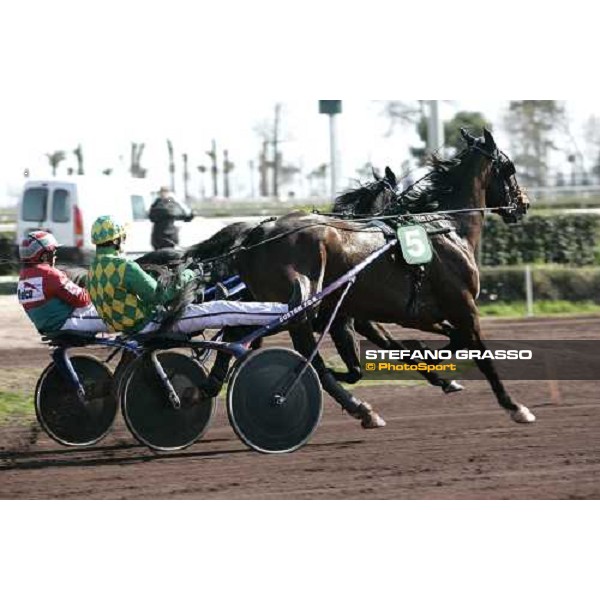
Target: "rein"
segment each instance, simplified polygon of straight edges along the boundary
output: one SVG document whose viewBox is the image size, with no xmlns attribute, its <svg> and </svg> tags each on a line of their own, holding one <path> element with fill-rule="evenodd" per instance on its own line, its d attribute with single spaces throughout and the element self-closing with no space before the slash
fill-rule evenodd
<svg viewBox="0 0 600 600">
<path fill-rule="evenodd" d="M 355 229 L 330 223 L 311 223 L 277 235 L 266 239 L 249 246 L 241 245 L 234 248 L 228 252 L 223 254 L 201 260 L 200 263 L 208 263 L 217 262 L 238 254 L 242 252 L 251 250 L 266 244 L 289 236 L 306 229 L 317 227 L 329 227 L 344 231 L 358 231 Z M 349 223 L 358 223 L 367 222 L 375 220 L 408 220 L 414 217 L 423 216 L 456 214 L 474 212 L 487 213 L 491 213 L 509 209 L 509 207 L 495 207 L 493 208 L 483 207 L 479 208 L 453 209 L 442 211 L 434 211 L 418 213 L 403 214 L 382 216 L 374 215 L 350 219 L 343 219 Z M 360 233 L 380 233 L 380 230 L 365 230 Z M 316 213 L 329 218 L 329 214 Z"/>
</svg>

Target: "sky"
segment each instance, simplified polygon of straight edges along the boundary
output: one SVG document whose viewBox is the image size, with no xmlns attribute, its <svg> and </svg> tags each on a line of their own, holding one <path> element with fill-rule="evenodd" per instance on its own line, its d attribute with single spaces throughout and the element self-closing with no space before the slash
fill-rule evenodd
<svg viewBox="0 0 600 600">
<path fill-rule="evenodd" d="M 334 3 L 306 0 L 298 10 L 282 13 L 282 3 L 271 0 L 203 4 L 174 0 L 164 3 L 107 0 L 82 3 L 74 0 L 24 1 L 0 4 L 0 201 L 19 192 L 27 168 L 32 177 L 48 177 L 47 152 L 66 149 L 70 159 L 61 167 L 74 166 L 73 148 L 82 143 L 87 173 L 98 173 L 104 169 L 127 170 L 131 141 L 147 144 L 142 160 L 153 186 L 168 183 L 166 138 L 172 139 L 181 173 L 181 153 L 188 152 L 192 174 L 191 193 L 200 189 L 196 166 L 209 164 L 205 153 L 214 137 L 220 150 L 228 149 L 235 168 L 232 174 L 233 194 L 244 197 L 251 193 L 249 160 L 257 164 L 260 140 L 255 127 L 271 117 L 276 101 L 284 104 L 282 119 L 284 161 L 294 163 L 307 172 L 329 160 L 328 118 L 317 113 L 318 98 L 342 98 L 344 109 L 338 120 L 341 188 L 357 175 L 356 168 L 367 162 L 399 169 L 417 138 L 413 130 L 397 129 L 387 138 L 388 123 L 381 115 L 382 101 L 368 98 L 428 97 L 485 99 L 444 101 L 441 116 L 449 119 L 456 110 L 480 110 L 493 122 L 498 143 L 506 149 L 508 142 L 501 128 L 503 112 L 509 101 L 496 98 L 558 98 L 570 94 L 580 100 L 568 100 L 576 137 L 581 137 L 581 124 L 592 114 L 600 114 L 600 100 L 594 100 L 587 83 L 578 73 L 563 44 L 534 45 L 526 16 L 529 8 L 520 5 L 517 21 L 507 12 L 495 16 L 496 35 L 479 18 L 477 11 L 462 14 L 459 29 L 448 29 L 446 21 L 457 8 L 444 3 L 436 8 L 436 19 L 428 23 L 427 38 L 406 24 L 423 22 L 429 11 L 423 4 L 423 15 L 410 17 L 407 5 L 396 15 L 379 0 L 370 2 L 368 11 L 346 7 L 342 16 Z M 572 17 L 577 24 L 577 36 L 567 43 L 582 55 L 594 52 L 594 20 L 580 20 L 578 14 L 545 10 L 547 27 L 554 17 L 562 28 Z M 473 52 L 471 32 L 485 33 Z M 536 56 L 526 60 L 524 41 Z M 440 64 L 440 49 L 453 61 Z M 510 39 L 521 39 L 521 44 L 501 43 Z M 298 182 L 298 196 L 308 191 Z M 592 47 L 581 51 L 576 45 L 585 43 Z M 413 33 L 416 37 L 412 46 L 407 42 Z M 401 30 L 403 46 L 397 46 Z"/>
<path fill-rule="evenodd" d="M 181 192 L 182 152 L 188 153 L 191 175 L 190 190 L 193 195 L 199 194 L 201 182 L 196 166 L 211 164 L 205 152 L 210 149 L 211 139 L 217 140 L 219 154 L 226 148 L 235 166 L 231 176 L 233 196 L 248 197 L 259 187 L 257 172 L 261 125 L 272 122 L 275 103 L 281 102 L 281 148 L 285 162 L 301 167 L 305 175 L 323 163 L 329 162 L 329 133 L 328 116 L 318 114 L 318 99 L 221 98 L 217 96 L 185 97 L 169 94 L 151 94 L 101 104 L 83 94 L 33 107 L 26 102 L 15 102 L 11 111 L 0 113 L 0 126 L 3 142 L 0 152 L 0 193 L 9 198 L 15 196 L 25 180 L 23 173 L 27 168 L 31 178 L 47 178 L 51 173 L 46 153 L 56 150 L 66 150 L 68 158 L 59 168 L 58 175 L 66 175 L 67 167 L 77 165 L 72 150 L 79 144 L 83 145 L 86 173 L 100 174 L 103 169 L 113 168 L 115 173 L 127 173 L 130 157 L 130 141 L 146 143 L 141 165 L 148 169 L 149 182 L 157 187 L 169 182 L 166 138 L 173 140 L 176 157 L 176 191 Z M 369 162 L 381 169 L 388 164 L 398 172 L 409 155 L 409 147 L 420 143 L 412 127 L 396 127 L 389 136 L 389 122 L 383 114 L 385 101 L 343 99 L 343 113 L 337 117 L 338 145 L 341 170 L 338 187 L 344 188 L 359 176 L 356 169 Z M 442 119 L 448 119 L 459 110 L 479 110 L 493 123 L 498 144 L 505 149 L 509 142 L 501 124 L 508 101 L 455 100 L 440 102 Z M 566 100 L 576 136 L 582 139 L 581 125 L 592 113 L 600 114 L 600 101 Z M 308 196 L 308 179 L 299 176 L 292 185 L 298 197 Z M 250 160 L 254 163 L 254 185 L 251 178 Z M 210 191 L 210 179 L 205 175 L 205 188 Z"/>
</svg>

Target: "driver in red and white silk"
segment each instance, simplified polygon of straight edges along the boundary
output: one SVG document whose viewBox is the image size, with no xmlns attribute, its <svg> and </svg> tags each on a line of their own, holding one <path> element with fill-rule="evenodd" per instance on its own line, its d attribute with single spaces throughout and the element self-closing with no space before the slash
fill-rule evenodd
<svg viewBox="0 0 600 600">
<path fill-rule="evenodd" d="M 65 330 L 92 333 L 109 331 L 107 326 L 99 316 L 90 298 L 88 291 L 72 282 L 65 273 L 54 266 L 56 261 L 56 251 L 59 245 L 55 237 L 50 233 L 43 231 L 32 231 L 24 238 L 19 247 L 19 255 L 22 263 L 17 290 L 18 300 L 37 329 L 41 334 L 46 335 Z"/>
</svg>

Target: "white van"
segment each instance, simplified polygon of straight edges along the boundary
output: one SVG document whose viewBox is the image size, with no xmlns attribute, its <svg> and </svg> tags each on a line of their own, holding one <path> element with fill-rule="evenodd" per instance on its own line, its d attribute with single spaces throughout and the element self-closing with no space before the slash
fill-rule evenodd
<svg viewBox="0 0 600 600">
<path fill-rule="evenodd" d="M 105 176 L 97 178 L 81 176 L 60 180 L 30 181 L 26 183 L 18 206 L 17 241 L 30 231 L 40 229 L 53 233 L 61 245 L 59 260 L 87 265 L 95 249 L 91 242 L 91 226 L 97 217 L 106 214 L 114 215 L 127 229 L 126 252 L 137 256 L 153 249 L 150 242 L 152 225 L 146 216 L 153 198 L 148 184 L 143 180 Z"/>
</svg>

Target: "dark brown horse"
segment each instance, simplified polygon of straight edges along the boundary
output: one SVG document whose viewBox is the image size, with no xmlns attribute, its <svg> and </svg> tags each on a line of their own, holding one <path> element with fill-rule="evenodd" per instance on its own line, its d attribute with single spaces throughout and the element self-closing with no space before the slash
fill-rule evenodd
<svg viewBox="0 0 600 600">
<path fill-rule="evenodd" d="M 390 323 L 451 336 L 452 346 L 484 350 L 476 301 L 479 291 L 479 275 L 475 257 L 480 238 L 484 215 L 481 209 L 496 209 L 506 221 L 514 222 L 524 215 L 529 205 L 517 183 L 513 164 L 497 147 L 490 132 L 485 131 L 482 140 L 464 134 L 469 147 L 453 160 L 435 160 L 428 184 L 403 198 L 403 203 L 394 208 L 400 213 L 430 209 L 435 202 L 441 212 L 447 211 L 457 230 L 431 239 L 434 259 L 425 267 L 415 298 L 415 268 L 406 264 L 398 252 L 390 252 L 360 274 L 340 310 L 341 315 L 363 321 Z M 287 301 L 295 279 L 303 280 L 314 293 L 341 276 L 383 245 L 383 234 L 376 228 L 318 215 L 296 212 L 255 228 L 244 242 L 247 249 L 234 256 L 235 265 L 256 299 L 270 301 Z M 340 386 L 327 370 L 321 357 L 317 354 L 314 363 L 324 387 L 350 414 L 360 419 L 365 427 L 379 426 L 382 420 L 367 404 L 355 398 Z M 499 378 L 490 359 L 480 359 L 477 364 L 488 380 L 500 404 L 517 423 L 532 422 L 534 418 L 527 408 L 512 401 Z M 295 348 L 308 357 L 316 345 L 311 320 L 307 319 L 298 323 L 291 332 Z M 336 300 L 334 296 L 324 300 L 319 310 L 329 312 Z M 467 208 L 469 212 L 452 213 Z"/>
<path fill-rule="evenodd" d="M 362 375 L 355 334 L 359 334 L 383 349 L 405 349 L 382 325 L 368 321 L 358 321 L 346 316 L 338 315 L 330 328 L 331 337 L 348 371 L 331 371 L 336 380 L 352 384 L 361 379 Z M 227 226 L 208 240 L 190 247 L 183 258 L 195 261 L 206 261 L 210 266 L 210 278 L 212 282 L 220 281 L 237 272 L 235 257 L 238 250 L 244 247 L 245 241 L 257 227 L 255 223 L 239 222 Z M 374 171 L 374 181 L 366 183 L 348 191 L 337 198 L 332 209 L 334 214 L 349 219 L 383 213 L 397 198 L 396 192 L 398 184 L 395 173 L 387 166 L 383 178 Z M 432 385 L 440 387 L 446 394 L 464 389 L 455 381 L 443 379 L 435 373 L 419 372 Z M 145 268 L 154 264 L 164 264 L 165 256 L 159 251 L 145 255 L 138 260 Z M 315 330 L 321 332 L 329 316 L 322 312 L 314 323 Z M 216 368 L 220 375 L 215 381 L 211 391 L 217 394 L 222 384 L 221 377 L 227 368 Z M 267 227 L 276 220 L 272 218 L 262 223 L 262 227 Z M 210 261 L 216 254 L 221 254 L 216 260 Z M 226 364 L 227 359 L 224 355 L 221 359 Z"/>
<path fill-rule="evenodd" d="M 331 371 L 337 380 L 352 384 L 363 378 L 356 340 L 356 333 L 383 349 L 390 350 L 406 350 L 405 346 L 394 338 L 382 324 L 371 321 L 356 320 L 342 314 L 336 317 L 332 323 L 330 333 L 337 350 L 347 369 L 347 372 Z M 386 166 L 384 178 L 380 177 L 373 169 L 375 181 L 346 192 L 337 198 L 333 207 L 333 214 L 352 220 L 358 218 L 384 216 L 386 211 L 397 206 L 398 200 L 397 192 L 398 182 L 396 176 L 390 168 Z M 419 372 L 432 385 L 440 387 L 446 394 L 462 390 L 463 386 L 452 380 L 446 380 L 435 373 Z M 321 332 L 330 315 L 323 310 L 313 324 L 315 331 Z M 431 200 L 424 208 L 430 210 L 438 206 Z M 421 348 L 426 349 L 424 345 L 420 343 Z"/>
</svg>

